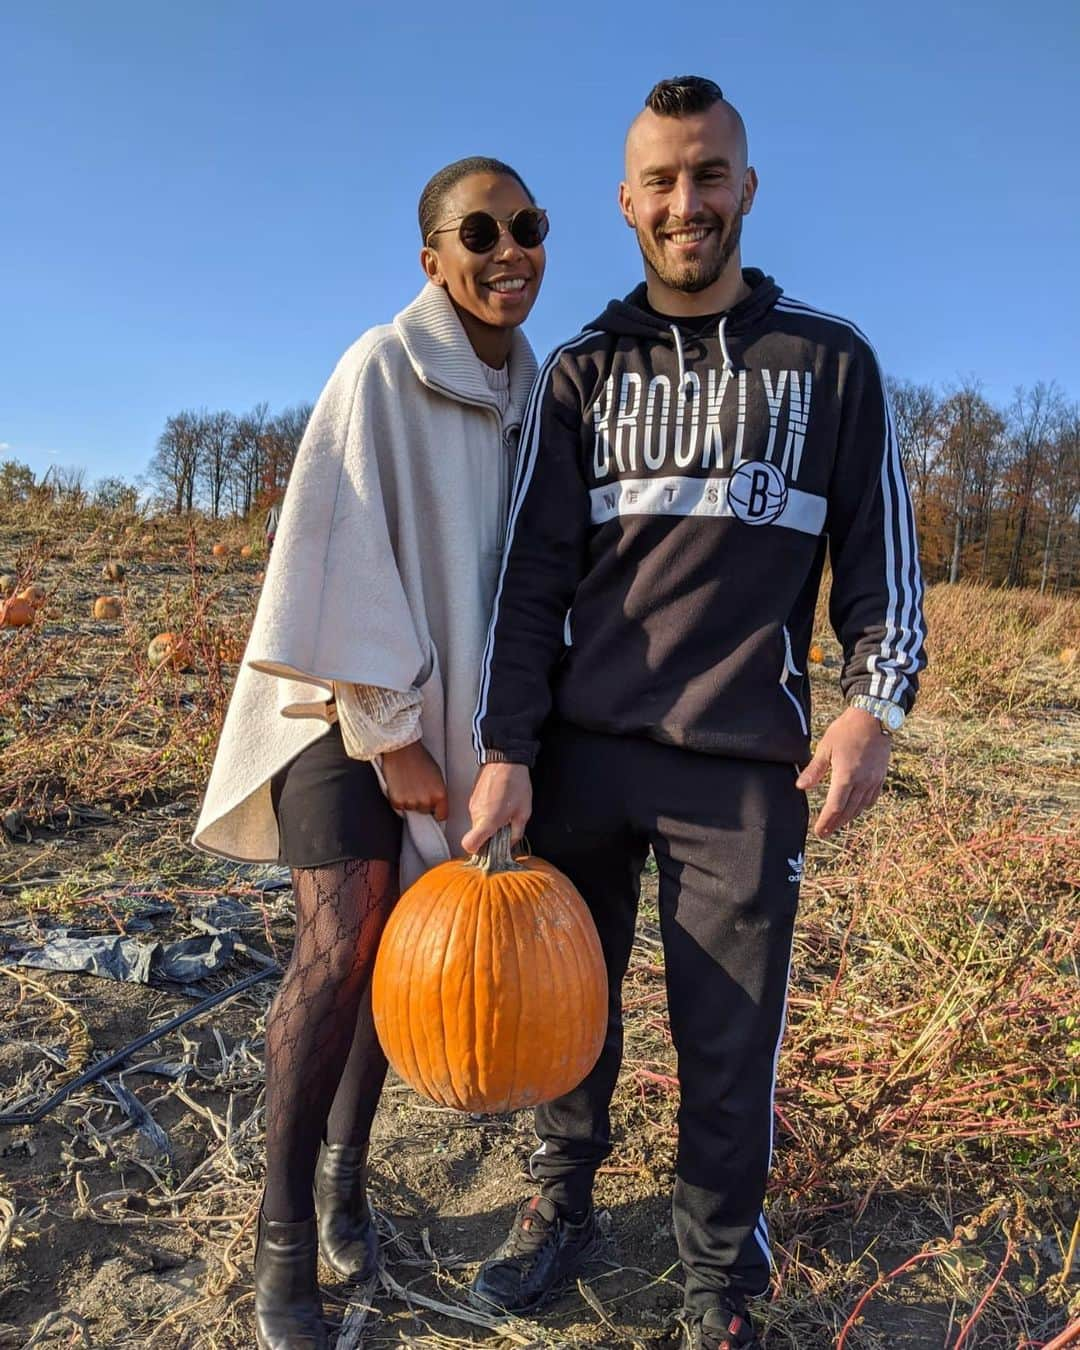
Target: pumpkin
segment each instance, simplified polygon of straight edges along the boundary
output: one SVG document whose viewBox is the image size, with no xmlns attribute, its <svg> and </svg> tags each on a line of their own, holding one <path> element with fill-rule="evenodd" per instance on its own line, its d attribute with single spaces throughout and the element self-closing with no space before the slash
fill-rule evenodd
<svg viewBox="0 0 1080 1350">
<path fill-rule="evenodd" d="M 38 583 L 32 583 L 26 587 L 19 593 L 20 597 L 26 600 L 36 609 L 41 607 L 45 602 L 47 595 L 44 587 Z"/>
<path fill-rule="evenodd" d="M 13 595 L 18 584 L 16 576 L 9 574 L 4 574 L 0 576 L 0 597 L 5 597 Z"/>
<path fill-rule="evenodd" d="M 598 935 L 585 903 L 568 879 L 551 865 L 537 858 L 513 859 L 506 827 L 475 858 L 445 862 L 428 871 L 402 895 L 384 930 L 373 973 L 372 1006 L 377 1033 L 386 1057 L 402 1079 L 436 1103 L 472 1112 L 501 1113 L 546 1102 L 576 1087 L 595 1065 L 607 1033 L 608 999 L 606 970 Z"/>
<path fill-rule="evenodd" d="M 228 556 L 229 552 L 229 548 L 225 543 L 217 542 L 212 547 L 212 555 L 216 558 L 224 558 Z"/>
<path fill-rule="evenodd" d="M 1076 663 L 1078 654 L 1077 646 L 1063 648 L 1059 656 L 1059 660 L 1062 665 L 1070 666 Z"/>
<path fill-rule="evenodd" d="M 252 558 L 254 550 L 251 544 L 244 544 L 240 550 L 240 556 L 244 559 Z"/>
<path fill-rule="evenodd" d="M 126 572 L 125 566 L 119 561 L 112 560 L 104 563 L 101 570 L 101 578 L 106 581 L 119 582 L 124 580 Z"/>
<path fill-rule="evenodd" d="M 94 601 L 93 610 L 94 619 L 105 620 L 116 620 L 121 617 L 122 605 L 120 598 L 113 596 L 100 596 Z"/>
<path fill-rule="evenodd" d="M 23 595 L 8 598 L 0 608 L 0 627 L 22 627 L 33 623 L 37 612 L 37 607 Z"/>
<path fill-rule="evenodd" d="M 815 643 L 809 649 L 808 658 L 811 663 L 820 664 L 824 662 L 825 656 L 823 648 L 819 645 Z"/>
<path fill-rule="evenodd" d="M 190 643 L 181 635 L 170 632 L 164 632 L 154 637 L 148 645 L 147 653 L 151 666 L 156 667 L 164 665 L 173 670 L 178 671 L 191 666 L 194 658 Z"/>
</svg>

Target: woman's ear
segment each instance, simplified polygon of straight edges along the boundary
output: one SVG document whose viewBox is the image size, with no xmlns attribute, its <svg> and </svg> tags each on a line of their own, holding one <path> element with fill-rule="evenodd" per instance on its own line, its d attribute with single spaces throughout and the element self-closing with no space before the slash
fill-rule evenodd
<svg viewBox="0 0 1080 1350">
<path fill-rule="evenodd" d="M 420 252 L 420 261 L 422 269 L 430 282 L 444 288 L 446 284 L 441 265 L 441 261 L 437 250 L 425 245 Z"/>
</svg>

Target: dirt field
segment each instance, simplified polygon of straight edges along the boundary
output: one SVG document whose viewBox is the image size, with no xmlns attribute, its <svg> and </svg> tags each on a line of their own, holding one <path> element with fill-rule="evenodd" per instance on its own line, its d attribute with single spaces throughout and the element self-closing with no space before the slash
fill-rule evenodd
<svg viewBox="0 0 1080 1350">
<path fill-rule="evenodd" d="M 768 1350 L 1044 1347 L 1077 1319 L 1080 1015 L 1080 665 L 1080 603 L 939 587 L 930 594 L 935 666 L 920 713 L 900 737 L 884 799 L 844 840 L 809 845 L 780 1083 L 770 1213 L 778 1268 L 771 1297 L 759 1309 Z M 244 532 L 111 521 L 83 517 L 0 524 L 0 569 L 43 584 L 49 597 L 33 629 L 0 632 L 0 1112 L 32 1111 L 69 1078 L 209 995 L 288 957 L 292 922 L 287 877 L 277 868 L 232 868 L 186 846 L 241 639 L 257 602 L 259 559 L 236 557 Z M 263 1017 L 276 983 L 272 974 L 71 1095 L 37 1124 L 0 1128 L 0 1347 L 251 1347 L 251 1228 L 260 1190 Z M 529 1117 L 468 1118 L 432 1106 L 391 1081 L 375 1126 L 373 1196 L 383 1230 L 386 1270 L 380 1287 L 351 1296 L 322 1271 L 338 1346 L 663 1346 L 679 1296 L 669 1207 L 676 1103 L 652 881 L 648 876 L 627 994 L 627 1053 L 615 1107 L 619 1142 L 597 1192 L 610 1233 L 610 1254 L 537 1320 L 492 1324 L 466 1307 L 461 1287 L 528 1191 Z M 192 988 L 155 976 L 148 985 L 18 966 L 20 955 L 56 936 L 116 935 L 165 944 L 205 933 L 207 924 L 233 933 L 232 958 Z M 166 627 L 189 635 L 196 656 L 190 672 L 152 671 L 143 655 L 148 638 Z M 825 662 L 812 668 L 818 732 L 839 706 L 837 645 L 821 622 Z M 122 594 L 124 619 L 109 623 L 89 617 L 94 596 Z M 127 564 L 122 585 L 98 579 L 107 559 Z M 225 563 L 208 555 L 218 537 L 235 550 Z"/>
</svg>

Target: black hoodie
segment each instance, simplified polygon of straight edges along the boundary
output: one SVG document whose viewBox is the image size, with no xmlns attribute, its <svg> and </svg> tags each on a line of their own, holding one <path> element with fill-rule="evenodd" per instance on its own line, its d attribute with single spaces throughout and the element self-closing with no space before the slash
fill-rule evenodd
<svg viewBox="0 0 1080 1350">
<path fill-rule="evenodd" d="M 786 298 L 770 277 L 747 269 L 748 296 L 698 333 L 692 320 L 668 320 L 647 308 L 644 284 L 552 354 L 539 372 L 522 430 L 507 542 L 484 661 L 475 726 L 479 759 L 533 764 L 542 724 L 554 705 L 562 719 L 588 729 L 646 737 L 710 753 L 803 764 L 809 756 L 810 697 L 805 665 L 827 542 L 833 574 L 830 617 L 844 650 L 842 689 L 871 694 L 910 708 L 924 661 L 921 581 L 911 507 L 877 359 L 865 338 L 851 323 Z"/>
</svg>

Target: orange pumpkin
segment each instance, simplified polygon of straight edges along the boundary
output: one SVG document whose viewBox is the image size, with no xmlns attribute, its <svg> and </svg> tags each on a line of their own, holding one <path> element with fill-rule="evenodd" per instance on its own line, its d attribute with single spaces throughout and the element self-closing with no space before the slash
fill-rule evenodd
<svg viewBox="0 0 1080 1350">
<path fill-rule="evenodd" d="M 212 554 L 215 558 L 226 558 L 230 552 L 228 547 L 225 543 L 219 542 L 213 545 L 211 550 Z"/>
<path fill-rule="evenodd" d="M 253 548 L 251 544 L 244 544 L 240 550 L 240 554 L 241 558 L 248 559 L 253 556 Z"/>
<path fill-rule="evenodd" d="M 164 665 L 173 670 L 178 671 L 191 666 L 194 658 L 190 643 L 183 636 L 170 632 L 164 632 L 154 637 L 148 647 L 147 654 L 151 665 L 155 667 Z"/>
<path fill-rule="evenodd" d="M 121 617 L 122 605 L 120 598 L 113 596 L 100 596 L 94 601 L 93 614 L 95 619 L 104 620 L 116 620 Z"/>
<path fill-rule="evenodd" d="M 1062 665 L 1070 666 L 1076 663 L 1078 654 L 1078 649 L 1074 646 L 1063 648 L 1059 655 L 1059 660 Z"/>
<path fill-rule="evenodd" d="M 37 608 L 31 601 L 24 596 L 20 595 L 8 599 L 0 608 L 0 627 L 22 627 L 32 624 L 36 616 Z"/>
<path fill-rule="evenodd" d="M 577 1086 L 595 1065 L 606 1035 L 608 1000 L 606 971 L 598 935 L 585 903 L 568 879 L 550 864 L 536 858 L 512 859 L 508 829 L 503 829 L 477 858 L 445 862 L 426 873 L 402 896 L 384 931 L 373 974 L 372 1002 L 375 1025 L 383 1050 L 399 1076 L 432 1101 L 466 1111 L 507 1112 L 551 1100 Z"/>
<path fill-rule="evenodd" d="M 808 658 L 811 663 L 818 664 L 823 663 L 825 656 L 823 648 L 817 644 L 813 644 L 809 649 Z"/>
<path fill-rule="evenodd" d="M 101 570 L 101 578 L 106 581 L 119 582 L 124 580 L 126 572 L 125 566 L 119 561 L 111 560 L 104 563 Z"/>
<path fill-rule="evenodd" d="M 44 605 L 47 595 L 45 587 L 38 583 L 32 583 L 23 589 L 19 594 L 21 598 L 26 600 L 36 609 Z"/>
</svg>

